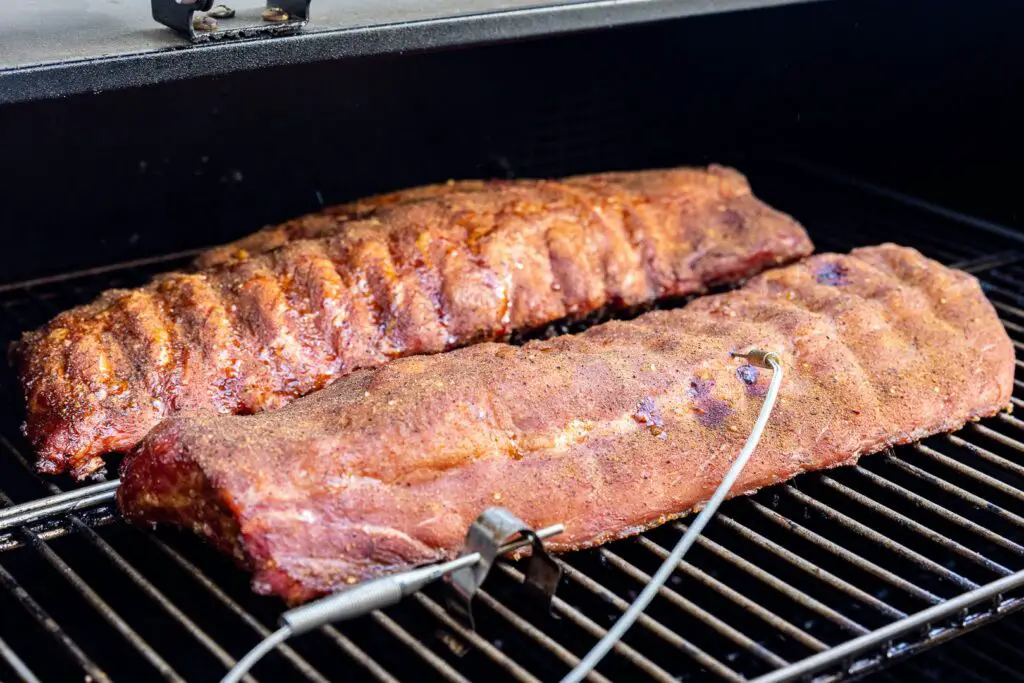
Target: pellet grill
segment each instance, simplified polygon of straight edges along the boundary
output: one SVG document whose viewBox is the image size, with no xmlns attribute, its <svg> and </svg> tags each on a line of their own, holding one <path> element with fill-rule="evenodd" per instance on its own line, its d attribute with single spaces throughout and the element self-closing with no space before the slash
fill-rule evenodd
<svg viewBox="0 0 1024 683">
<path fill-rule="evenodd" d="M 1024 68 L 1024 7 L 1015 2 L 673 0 L 414 2 L 315 1 L 304 28 L 270 33 L 237 27 L 263 8 L 239 6 L 234 34 L 196 44 L 153 20 L 148 5 L 52 0 L 11 4 L 0 24 L 0 227 L 0 336 L 5 341 L 109 287 L 140 284 L 153 274 L 185 263 L 198 250 L 310 210 L 375 192 L 458 177 L 528 177 L 718 161 L 743 169 L 762 198 L 799 218 L 822 251 L 891 240 L 977 275 L 1018 348 L 1024 348 L 1024 206 L 1021 170 Z M 1021 621 L 1010 615 L 1024 604 L 1024 422 L 1008 412 L 947 435 L 863 459 L 859 466 L 813 475 L 728 503 L 646 614 L 591 677 L 595 681 L 829 681 L 879 675 L 879 680 L 1017 680 Z M 0 533 L 0 681 L 215 681 L 273 626 L 282 604 L 250 594 L 247 575 L 188 535 L 128 528 L 113 509 L 100 507 Z M 683 530 L 686 520 L 597 550 L 561 557 L 565 574 L 550 616 L 517 599 L 520 567 L 502 564 L 478 601 L 475 633 L 447 614 L 439 586 L 387 611 L 302 637 L 280 647 L 252 671 L 252 681 L 555 681 L 572 667 L 634 598 Z M 18 428 L 24 411 L 18 389 L 6 368 L 0 380 L 0 505 L 7 506 L 72 488 L 70 480 L 37 478 Z M 878 674 L 894 663 L 980 627 L 979 633 Z M 1013 407 L 1024 408 L 1024 382 L 1017 380 Z"/>
</svg>

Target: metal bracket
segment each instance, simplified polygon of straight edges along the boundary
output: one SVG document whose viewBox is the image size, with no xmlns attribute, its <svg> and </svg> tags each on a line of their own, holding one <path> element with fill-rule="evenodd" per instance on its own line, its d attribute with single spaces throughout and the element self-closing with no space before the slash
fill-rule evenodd
<svg viewBox="0 0 1024 683">
<path fill-rule="evenodd" d="M 472 612 L 472 600 L 487 576 L 494 562 L 498 557 L 500 548 L 516 537 L 530 539 L 531 554 L 527 562 L 525 574 L 525 584 L 550 603 L 561 577 L 561 568 L 547 553 L 536 533 L 521 520 L 504 508 L 492 507 L 483 512 L 470 527 L 460 556 L 479 552 L 480 559 L 475 565 L 456 570 L 450 577 L 449 609 L 471 628 L 475 628 Z"/>
<path fill-rule="evenodd" d="M 289 19 L 283 22 L 229 29 L 220 29 L 212 31 L 196 31 L 193 22 L 195 12 L 206 12 L 214 6 L 215 0 L 151 0 L 152 15 L 155 20 L 186 36 L 194 44 L 227 39 L 268 37 L 293 34 L 305 26 L 309 19 L 311 0 L 267 0 L 267 7 L 279 8 L 288 14 Z"/>
</svg>

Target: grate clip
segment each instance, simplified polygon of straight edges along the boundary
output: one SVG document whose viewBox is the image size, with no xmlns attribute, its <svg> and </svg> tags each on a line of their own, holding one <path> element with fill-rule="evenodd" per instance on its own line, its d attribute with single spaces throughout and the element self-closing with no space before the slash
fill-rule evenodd
<svg viewBox="0 0 1024 683">
<path fill-rule="evenodd" d="M 448 600 L 449 611 L 458 617 L 469 627 L 475 629 L 472 611 L 472 600 L 486 579 L 496 559 L 504 553 L 509 543 L 517 539 L 528 542 L 531 553 L 526 566 L 524 585 L 543 598 L 549 607 L 561 577 L 561 568 L 544 548 L 540 536 L 524 522 L 503 507 L 492 507 L 487 509 L 471 524 L 460 556 L 478 554 L 480 558 L 476 563 L 456 570 L 449 577 L 450 590 Z"/>
</svg>

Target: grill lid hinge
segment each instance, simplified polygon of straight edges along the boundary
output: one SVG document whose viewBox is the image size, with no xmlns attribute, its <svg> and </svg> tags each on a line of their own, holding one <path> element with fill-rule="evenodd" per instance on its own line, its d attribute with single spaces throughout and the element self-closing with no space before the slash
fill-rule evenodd
<svg viewBox="0 0 1024 683">
<path fill-rule="evenodd" d="M 260 23 L 221 27 L 213 17 L 196 17 L 196 12 L 209 12 L 214 5 L 214 0 L 151 0 L 152 15 L 155 20 L 185 36 L 194 44 L 230 39 L 270 37 L 294 34 L 303 28 L 309 20 L 311 0 L 267 0 L 267 8 L 263 15 L 264 22 Z M 231 11 L 227 17 L 233 17 L 235 11 Z"/>
</svg>

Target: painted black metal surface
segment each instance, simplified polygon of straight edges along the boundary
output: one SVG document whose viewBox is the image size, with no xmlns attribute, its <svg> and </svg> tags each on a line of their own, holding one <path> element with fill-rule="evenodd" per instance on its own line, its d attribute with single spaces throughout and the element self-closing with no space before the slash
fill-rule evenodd
<svg viewBox="0 0 1024 683">
<path fill-rule="evenodd" d="M 193 45 L 222 40 L 261 39 L 279 37 L 296 33 L 307 25 L 309 18 L 310 0 L 276 0 L 266 8 L 280 11 L 273 13 L 281 20 L 247 24 L 237 27 L 222 26 L 217 22 L 218 17 L 210 15 L 196 17 L 197 13 L 208 13 L 214 6 L 214 0 L 150 0 L 153 18 L 187 38 Z M 219 6 L 228 8 L 224 18 L 235 18 L 236 10 L 225 5 Z M 199 23 L 209 28 L 197 31 L 196 21 L 204 17 L 208 23 Z"/>
<path fill-rule="evenodd" d="M 87 93 L 288 65 L 492 43 L 737 10 L 806 2 L 810 0 L 483 0 L 470 3 L 453 0 L 407 0 L 380 2 L 373 0 L 319 0 L 312 19 L 300 36 L 213 41 L 198 47 L 154 22 L 147 4 L 140 2 L 113 3 L 100 0 L 40 0 L 21 4 L 17 13 L 0 22 L 0 104 Z"/>
</svg>

